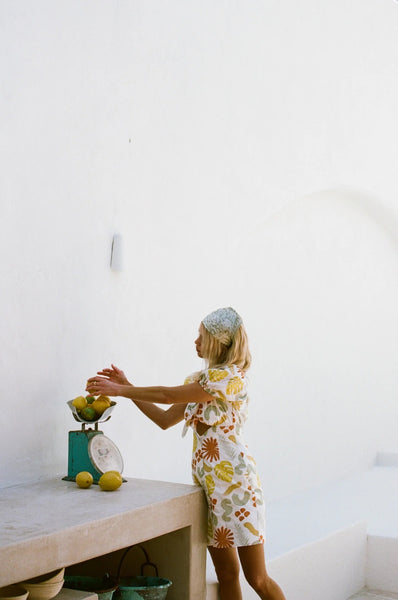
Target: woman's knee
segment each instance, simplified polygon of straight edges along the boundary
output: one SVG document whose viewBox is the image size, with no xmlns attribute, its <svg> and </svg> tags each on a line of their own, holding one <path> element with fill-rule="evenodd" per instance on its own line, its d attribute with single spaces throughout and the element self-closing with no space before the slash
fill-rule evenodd
<svg viewBox="0 0 398 600">
<path fill-rule="evenodd" d="M 285 598 L 282 591 L 275 581 L 271 579 L 268 575 L 265 576 L 257 574 L 246 577 L 249 584 L 254 590 L 261 598 L 268 598 L 272 599 L 281 598 Z"/>
<path fill-rule="evenodd" d="M 218 580 L 221 583 L 227 582 L 238 581 L 240 572 L 239 565 L 235 564 L 234 562 L 229 565 L 219 565 L 215 566 L 215 569 Z"/>
<path fill-rule="evenodd" d="M 262 592 L 262 593 L 267 592 L 270 588 L 270 583 L 271 581 L 267 574 L 262 573 L 258 572 L 252 572 L 248 573 L 245 573 L 245 577 L 248 583 L 257 593 Z"/>
<path fill-rule="evenodd" d="M 221 583 L 225 583 L 239 580 L 240 566 L 236 553 L 236 549 L 226 549 L 224 550 L 209 548 L 213 561 L 218 581 Z"/>
</svg>

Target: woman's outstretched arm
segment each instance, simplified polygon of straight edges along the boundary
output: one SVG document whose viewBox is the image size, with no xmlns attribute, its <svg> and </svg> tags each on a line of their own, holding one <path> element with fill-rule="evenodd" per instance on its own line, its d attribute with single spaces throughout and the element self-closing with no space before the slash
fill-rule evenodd
<svg viewBox="0 0 398 600">
<path fill-rule="evenodd" d="M 180 386 L 156 386 L 138 387 L 128 383 L 123 384 L 113 381 L 106 377 L 98 375 L 88 380 L 86 390 L 91 394 L 96 396 L 101 395 L 126 397 L 134 401 L 139 401 L 158 404 L 175 404 L 200 403 L 207 402 L 212 399 L 211 395 L 204 391 L 198 382 Z"/>
<path fill-rule="evenodd" d="M 120 396 L 131 399 L 142 412 L 162 429 L 166 429 L 182 421 L 184 417 L 185 406 L 189 403 L 199 403 L 208 402 L 212 398 L 198 383 L 194 383 L 181 386 L 170 387 L 162 386 L 137 387 L 129 383 L 119 383 L 120 380 L 115 382 L 116 377 L 110 377 L 104 370 L 97 375 L 89 379 L 87 383 L 87 390 L 90 394 L 97 395 Z M 163 404 L 172 405 L 169 409 L 165 410 L 156 404 Z"/>
<path fill-rule="evenodd" d="M 134 404 L 138 407 L 140 411 L 162 429 L 165 430 L 177 424 L 183 420 L 186 405 L 182 404 L 176 404 L 165 410 L 157 405 L 146 402 L 134 401 L 133 399 Z"/>
</svg>

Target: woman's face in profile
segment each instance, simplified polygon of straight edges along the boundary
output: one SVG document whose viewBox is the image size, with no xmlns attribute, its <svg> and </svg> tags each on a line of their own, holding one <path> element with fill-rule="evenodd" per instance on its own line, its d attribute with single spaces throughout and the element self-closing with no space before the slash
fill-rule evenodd
<svg viewBox="0 0 398 600">
<path fill-rule="evenodd" d="M 199 334 L 195 342 L 196 351 L 199 358 L 203 358 L 203 350 L 202 346 L 203 342 L 203 325 L 201 324 L 199 328 Z"/>
</svg>

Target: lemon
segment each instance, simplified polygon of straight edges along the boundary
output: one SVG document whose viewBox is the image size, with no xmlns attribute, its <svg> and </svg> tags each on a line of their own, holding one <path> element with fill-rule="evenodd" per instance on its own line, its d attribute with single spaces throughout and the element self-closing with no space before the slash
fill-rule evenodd
<svg viewBox="0 0 398 600">
<path fill-rule="evenodd" d="M 110 397 L 105 395 L 102 395 L 98 396 L 100 399 L 108 401 L 110 404 L 111 400 Z"/>
<path fill-rule="evenodd" d="M 93 407 L 90 405 L 91 406 L 87 406 L 80 411 L 80 414 L 81 418 L 87 421 L 93 421 L 97 419 L 97 414 Z"/>
<path fill-rule="evenodd" d="M 122 484 L 122 477 L 120 473 L 116 471 L 107 471 L 100 477 L 99 481 L 99 485 L 103 491 L 113 491 L 119 488 Z"/>
<path fill-rule="evenodd" d="M 100 395 L 100 397 L 93 401 L 91 405 L 92 409 L 93 407 L 98 416 L 101 416 L 110 405 L 110 400 L 109 402 L 101 397 Z"/>
<path fill-rule="evenodd" d="M 86 398 L 83 396 L 77 396 L 72 402 L 73 406 L 78 410 L 80 410 L 86 407 L 87 403 Z"/>
<path fill-rule="evenodd" d="M 109 407 L 111 404 L 111 400 L 108 396 L 102 395 L 100 395 L 97 399 L 107 403 Z"/>
<path fill-rule="evenodd" d="M 92 404 L 95 400 L 96 399 L 95 396 L 89 395 L 88 394 L 85 398 L 87 402 L 87 404 Z"/>
<path fill-rule="evenodd" d="M 76 475 L 76 481 L 77 485 L 81 488 L 88 488 L 92 485 L 93 481 L 93 477 L 90 472 L 88 472 L 84 471 L 80 472 Z"/>
</svg>

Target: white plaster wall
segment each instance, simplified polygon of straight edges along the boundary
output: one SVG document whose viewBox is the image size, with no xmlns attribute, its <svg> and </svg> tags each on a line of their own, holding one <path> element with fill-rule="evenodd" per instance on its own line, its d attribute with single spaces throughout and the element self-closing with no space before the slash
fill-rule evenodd
<svg viewBox="0 0 398 600">
<path fill-rule="evenodd" d="M 179 384 L 187 373 L 201 367 L 192 347 L 200 319 L 217 306 L 233 304 L 247 321 L 254 357 L 251 379 L 252 411 L 246 434 L 257 460 L 269 499 L 340 477 L 370 464 L 379 450 L 397 449 L 397 197 L 396 158 L 398 87 L 398 4 L 392 0 L 252 2 L 85 0 L 52 1 L 4 0 L 0 3 L 1 119 L 1 342 L 0 368 L 2 385 L 0 482 L 3 486 L 67 471 L 67 431 L 75 427 L 65 401 L 83 392 L 86 378 L 112 361 L 122 367 L 136 384 Z M 122 398 L 104 430 L 122 450 L 126 475 L 190 482 L 190 439 L 180 439 L 180 428 L 161 433 Z M 117 274 L 109 269 L 110 244 L 115 231 L 123 235 L 125 270 Z"/>
</svg>

